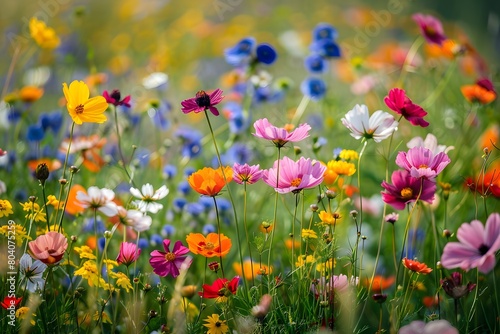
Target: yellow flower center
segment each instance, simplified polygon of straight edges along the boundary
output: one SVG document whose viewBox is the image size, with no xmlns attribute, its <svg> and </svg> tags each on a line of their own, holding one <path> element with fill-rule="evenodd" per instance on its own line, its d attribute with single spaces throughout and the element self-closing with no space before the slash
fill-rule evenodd
<svg viewBox="0 0 500 334">
<path fill-rule="evenodd" d="M 300 178 L 296 178 L 291 181 L 291 186 L 298 187 L 300 184 L 302 179 Z"/>
<path fill-rule="evenodd" d="M 428 168 L 428 166 L 424 164 L 423 164 L 419 166 L 419 169 L 424 169 Z"/>
<path fill-rule="evenodd" d="M 174 253 L 168 252 L 167 254 L 166 252 L 165 259 L 169 262 L 171 262 L 175 260 L 176 256 Z"/>
<path fill-rule="evenodd" d="M 207 242 L 204 247 L 205 250 L 213 250 L 215 247 L 215 245 L 211 242 Z"/>
<path fill-rule="evenodd" d="M 413 190 L 411 188 L 407 187 L 406 187 L 401 190 L 401 195 L 404 200 L 408 200 L 412 198 L 413 196 Z"/>
<path fill-rule="evenodd" d="M 76 114 L 82 114 L 84 111 L 84 107 L 81 103 L 80 105 L 78 105 L 75 109 Z"/>
</svg>

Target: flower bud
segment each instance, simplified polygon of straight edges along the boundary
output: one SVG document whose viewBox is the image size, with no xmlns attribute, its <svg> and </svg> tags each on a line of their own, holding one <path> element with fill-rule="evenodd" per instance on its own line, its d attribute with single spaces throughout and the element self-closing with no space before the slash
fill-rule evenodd
<svg viewBox="0 0 500 334">
<path fill-rule="evenodd" d="M 46 163 L 42 163 L 38 164 L 35 170 L 35 177 L 39 180 L 42 185 L 44 185 L 49 176 L 49 169 Z"/>
</svg>

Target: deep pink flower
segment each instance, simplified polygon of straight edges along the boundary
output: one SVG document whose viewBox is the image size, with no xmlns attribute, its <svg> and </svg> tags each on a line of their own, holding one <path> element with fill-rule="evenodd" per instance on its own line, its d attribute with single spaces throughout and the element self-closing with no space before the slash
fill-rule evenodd
<svg viewBox="0 0 500 334">
<path fill-rule="evenodd" d="M 396 164 L 400 167 L 408 171 L 412 177 L 419 178 L 423 178 L 431 180 L 435 178 L 451 161 L 446 153 L 442 152 L 435 155 L 431 150 L 424 147 L 415 147 L 408 150 L 408 152 L 399 152 L 396 158 Z"/>
<path fill-rule="evenodd" d="M 170 252 L 169 247 L 171 241 L 167 239 L 163 241 L 163 245 L 165 252 L 155 250 L 150 253 L 151 257 L 149 261 L 152 267 L 154 272 L 158 275 L 164 277 L 170 275 L 175 278 L 180 274 L 179 270 L 182 266 L 189 267 L 192 262 L 192 258 L 188 256 L 183 256 L 189 252 L 189 249 L 187 247 L 183 246 L 181 241 L 177 241 L 174 246 L 172 252 Z"/>
<path fill-rule="evenodd" d="M 477 85 L 487 90 L 496 94 L 496 91 L 494 86 L 492 82 L 487 78 L 481 78 L 476 81 L 476 85 Z"/>
<path fill-rule="evenodd" d="M 309 131 L 311 128 L 307 123 L 299 125 L 295 130 L 289 131 L 284 128 L 280 128 L 273 126 L 266 118 L 255 121 L 254 126 L 256 131 L 254 136 L 268 140 L 272 141 L 277 147 L 282 147 L 288 142 L 297 142 L 302 140 L 309 136 Z"/>
<path fill-rule="evenodd" d="M 234 162 L 233 169 L 233 180 L 239 184 L 243 184 L 244 183 L 248 184 L 252 184 L 256 182 L 261 179 L 263 172 L 264 171 L 260 169 L 260 165 L 256 165 L 250 166 L 247 164 L 242 165 Z"/>
<path fill-rule="evenodd" d="M 204 284 L 202 286 L 203 291 L 197 293 L 203 298 L 214 298 L 227 297 L 232 294 L 236 294 L 240 278 L 239 276 L 235 276 L 230 282 L 225 278 L 217 278 L 212 285 Z"/>
<path fill-rule="evenodd" d="M 476 284 L 469 282 L 465 285 L 462 284 L 462 274 L 458 272 L 453 272 L 450 277 L 446 277 L 440 280 L 441 285 L 446 294 L 455 299 L 458 299 L 464 297 L 476 287 Z"/>
<path fill-rule="evenodd" d="M 447 39 L 444 32 L 441 22 L 436 18 L 430 15 L 426 15 L 418 13 L 412 16 L 413 20 L 417 23 L 420 29 L 422 34 L 428 43 L 434 43 L 440 45 Z"/>
<path fill-rule="evenodd" d="M 141 249 L 137 247 L 137 245 L 133 243 L 127 242 L 122 242 L 120 246 L 120 248 L 118 256 L 116 260 L 119 264 L 124 263 L 127 267 L 131 264 L 137 260 L 141 252 Z"/>
<path fill-rule="evenodd" d="M 215 116 L 219 116 L 219 110 L 214 106 L 221 102 L 224 97 L 222 96 L 223 90 L 217 89 L 210 94 L 208 94 L 202 90 L 196 93 L 196 97 L 187 99 L 181 102 L 182 108 L 182 112 L 186 114 L 192 112 L 198 113 L 206 110 L 210 110 Z"/>
<path fill-rule="evenodd" d="M 428 114 L 423 108 L 418 105 L 413 103 L 406 95 L 404 89 L 394 88 L 390 90 L 388 95 L 384 99 L 385 104 L 392 110 L 398 114 L 402 115 L 406 119 L 413 125 L 417 126 L 426 127 L 430 124 L 422 118 Z"/>
<path fill-rule="evenodd" d="M 485 227 L 479 220 L 474 220 L 469 223 L 463 223 L 457 231 L 457 238 L 459 242 L 448 242 L 444 248 L 441 259 L 441 263 L 444 268 L 450 269 L 459 267 L 467 271 L 474 268 L 485 274 L 494 269 L 496 263 L 495 254 L 500 248 L 500 214 L 496 213 L 492 213 L 488 218 Z"/>
<path fill-rule="evenodd" d="M 32 257 L 48 265 L 55 265 L 61 261 L 64 254 L 67 248 L 68 244 L 66 237 L 62 234 L 54 231 L 50 231 L 45 234 L 41 235 L 34 240 L 28 243 L 29 250 Z"/>
<path fill-rule="evenodd" d="M 116 89 L 111 92 L 111 94 L 107 91 L 105 90 L 102 95 L 106 100 L 107 103 L 112 104 L 115 106 L 125 106 L 129 108 L 131 107 L 130 103 L 130 99 L 131 99 L 130 95 L 127 96 L 121 100 L 121 94 L 119 90 Z"/>
<path fill-rule="evenodd" d="M 275 191 L 282 194 L 292 192 L 297 193 L 306 188 L 311 188 L 317 186 L 323 181 L 323 175 L 327 167 L 318 162 L 302 157 L 296 162 L 286 156 L 283 159 L 275 161 L 273 167 L 268 170 L 264 170 L 262 178 L 265 183 L 275 188 Z M 278 177 L 278 163 L 279 165 L 279 180 Z"/>
<path fill-rule="evenodd" d="M 405 208 L 406 204 L 414 202 L 418 199 L 429 203 L 433 202 L 436 189 L 436 184 L 433 182 L 426 179 L 419 179 L 411 176 L 409 172 L 405 170 L 398 170 L 393 172 L 391 179 L 393 184 L 390 184 L 385 181 L 382 182 L 382 187 L 386 190 L 382 192 L 382 200 L 396 209 L 401 210 Z"/>
</svg>

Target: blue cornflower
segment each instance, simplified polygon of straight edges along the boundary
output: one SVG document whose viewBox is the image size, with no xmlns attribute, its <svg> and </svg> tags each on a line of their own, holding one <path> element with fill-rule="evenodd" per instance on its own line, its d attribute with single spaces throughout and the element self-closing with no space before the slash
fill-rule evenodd
<svg viewBox="0 0 500 334">
<path fill-rule="evenodd" d="M 216 229 L 214 225 L 210 224 L 206 224 L 203 226 L 202 233 L 202 234 L 206 235 L 210 233 L 215 233 L 216 231 Z"/>
<path fill-rule="evenodd" d="M 311 52 L 316 53 L 326 58 L 336 58 L 341 56 L 341 52 L 340 48 L 336 42 L 332 40 L 330 40 L 324 39 L 326 40 L 321 40 L 313 42 L 310 46 L 310 48 Z"/>
<path fill-rule="evenodd" d="M 181 146 L 181 153 L 183 157 L 193 158 L 199 156 L 201 152 L 202 146 L 201 144 L 202 134 L 198 131 L 196 129 L 185 126 L 181 126 L 174 134 L 175 137 L 181 140 L 182 145 Z"/>
<path fill-rule="evenodd" d="M 224 55 L 227 63 L 233 66 L 237 67 L 241 67 L 246 65 L 250 63 L 250 61 L 256 43 L 255 39 L 251 37 L 247 37 L 238 42 L 235 46 L 228 48 L 224 50 Z"/>
<path fill-rule="evenodd" d="M 41 141 L 44 137 L 45 134 L 42 126 L 37 124 L 35 125 L 29 125 L 27 129 L 27 133 L 26 136 L 28 141 L 33 142 L 37 142 Z"/>
<path fill-rule="evenodd" d="M 62 125 L 64 119 L 61 111 L 53 111 L 55 112 L 47 113 L 43 113 L 40 115 L 39 122 L 45 131 L 49 129 L 51 129 L 54 133 L 58 133 Z"/>
<path fill-rule="evenodd" d="M 147 112 L 152 121 L 154 125 L 162 130 L 166 130 L 170 127 L 170 122 L 167 117 L 170 112 L 172 108 L 170 103 L 166 101 L 154 101 L 151 105 Z"/>
<path fill-rule="evenodd" d="M 335 28 L 330 24 L 326 23 L 319 23 L 315 28 L 313 32 L 313 39 L 314 41 L 325 40 L 335 40 L 337 37 L 337 32 Z"/>
<path fill-rule="evenodd" d="M 202 204 L 195 202 L 191 202 L 193 203 L 188 203 L 186 206 L 186 211 L 193 216 L 196 217 L 200 215 L 204 212 L 204 208 Z"/>
<path fill-rule="evenodd" d="M 168 238 L 174 234 L 175 232 L 175 227 L 171 225 L 167 224 L 168 225 L 164 225 L 164 227 L 162 229 L 161 233 L 163 237 Z"/>
<path fill-rule="evenodd" d="M 156 247 L 162 244 L 164 239 L 161 235 L 157 234 L 152 234 L 150 238 L 150 246 Z"/>
<path fill-rule="evenodd" d="M 190 175 L 196 171 L 197 170 L 193 167 L 187 167 L 185 168 L 183 173 L 185 177 L 189 177 Z"/>
<path fill-rule="evenodd" d="M 134 157 L 139 164 L 139 166 L 144 167 L 148 166 L 150 159 L 151 153 L 148 149 L 144 148 L 140 148 L 135 152 L 135 156 Z"/>
<path fill-rule="evenodd" d="M 145 249 L 149 247 L 149 243 L 148 239 L 144 238 L 140 238 L 138 243 L 138 247 L 141 249 Z"/>
<path fill-rule="evenodd" d="M 187 200 L 184 198 L 175 198 L 172 202 L 173 208 L 175 212 L 181 212 L 187 203 Z"/>
<path fill-rule="evenodd" d="M 311 99 L 316 101 L 322 99 L 326 92 L 326 86 L 323 80 L 314 77 L 310 77 L 306 79 L 301 83 L 301 91 L 303 94 Z"/>
<path fill-rule="evenodd" d="M 334 148 L 333 151 L 333 157 L 334 159 L 338 159 L 341 151 L 344 149 L 340 147 L 336 148 Z"/>
<path fill-rule="evenodd" d="M 175 177 L 177 173 L 177 167 L 169 164 L 169 165 L 164 166 L 163 171 L 163 175 L 165 179 L 171 179 Z"/>
<path fill-rule="evenodd" d="M 220 212 L 223 213 L 228 211 L 232 208 L 231 203 L 230 201 L 226 199 L 221 197 L 222 198 L 217 198 L 217 205 Z"/>
<path fill-rule="evenodd" d="M 82 232 L 87 232 L 94 233 L 94 217 L 90 217 L 85 219 L 83 223 Z M 105 230 L 105 226 L 101 217 L 97 216 L 96 224 L 96 228 L 97 234 L 103 234 Z"/>
<path fill-rule="evenodd" d="M 191 191 L 191 188 L 187 180 L 183 181 L 181 181 L 177 186 L 177 191 L 185 196 Z"/>
<path fill-rule="evenodd" d="M 224 115 L 228 118 L 229 124 L 229 128 L 231 133 L 238 134 L 242 133 L 249 128 L 249 124 L 248 119 L 245 118 L 241 104 L 232 101 L 224 104 L 223 111 Z"/>
<path fill-rule="evenodd" d="M 319 54 L 312 54 L 305 58 L 305 59 L 304 63 L 305 67 L 309 72 L 314 73 L 324 73 L 327 71 L 328 67 L 328 62 Z"/>
<path fill-rule="evenodd" d="M 198 198 L 198 203 L 203 206 L 204 210 L 207 212 L 214 207 L 214 202 L 212 197 L 204 196 L 202 196 Z"/>
<path fill-rule="evenodd" d="M 262 64 L 270 65 L 275 62 L 275 61 L 277 57 L 277 52 L 270 44 L 264 43 L 257 45 L 256 52 L 256 58 L 257 62 L 264 63 Z"/>
</svg>

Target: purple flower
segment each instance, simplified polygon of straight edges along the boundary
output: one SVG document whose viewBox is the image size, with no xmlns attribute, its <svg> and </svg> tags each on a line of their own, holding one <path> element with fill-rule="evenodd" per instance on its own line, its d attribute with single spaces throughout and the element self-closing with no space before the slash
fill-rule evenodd
<svg viewBox="0 0 500 334">
<path fill-rule="evenodd" d="M 217 89 L 209 95 L 203 90 L 196 93 L 195 97 L 184 100 L 181 102 L 182 108 L 182 112 L 186 114 L 192 112 L 198 113 L 202 111 L 209 110 L 216 116 L 218 116 L 220 111 L 214 106 L 221 102 L 223 98 L 222 94 L 222 90 Z"/>
<path fill-rule="evenodd" d="M 250 166 L 247 164 L 242 165 L 234 162 L 233 169 L 233 179 L 236 183 L 241 184 L 245 183 L 248 184 L 252 184 L 258 181 L 262 176 L 263 172 L 264 171 L 260 169 L 260 165 L 256 165 Z"/>
<path fill-rule="evenodd" d="M 309 136 L 309 130 L 312 128 L 307 124 L 303 124 L 299 125 L 295 130 L 289 131 L 284 128 L 278 128 L 274 126 L 265 118 L 255 121 L 254 126 L 256 132 L 254 135 L 257 137 L 265 139 L 270 140 L 278 147 L 282 147 L 288 142 L 296 142 L 300 141 Z"/>
<path fill-rule="evenodd" d="M 274 187 L 276 192 L 283 194 L 291 192 L 296 193 L 300 192 L 302 189 L 315 187 L 323 181 L 323 175 L 327 167 L 318 162 L 302 157 L 296 162 L 286 156 L 282 159 L 274 162 L 273 168 L 264 171 L 262 177 L 263 181 L 272 187 Z M 279 179 L 278 176 L 278 163 L 279 165 Z"/>
<path fill-rule="evenodd" d="M 458 272 L 453 272 L 450 277 L 446 277 L 440 281 L 442 287 L 446 294 L 455 299 L 458 299 L 465 296 L 475 288 L 477 285 L 470 282 L 465 285 L 462 285 L 462 274 Z"/>
<path fill-rule="evenodd" d="M 496 263 L 495 254 L 500 248 L 500 214 L 496 213 L 492 213 L 488 218 L 485 227 L 479 220 L 474 220 L 469 223 L 463 223 L 457 231 L 457 238 L 459 242 L 448 242 L 444 248 L 441 259 L 441 263 L 444 268 L 450 269 L 458 267 L 467 271 L 476 267 L 481 272 L 486 274 L 494 268 Z"/>
<path fill-rule="evenodd" d="M 430 15 L 426 15 L 418 13 L 412 16 L 413 20 L 417 23 L 420 29 L 422 34 L 428 43 L 432 43 L 440 45 L 447 39 L 444 32 L 441 22 L 436 18 Z"/>
<path fill-rule="evenodd" d="M 384 99 L 385 104 L 392 110 L 397 113 L 401 115 L 411 123 L 411 124 L 417 126 L 426 127 L 430 124 L 422 118 L 428 114 L 423 108 L 418 105 L 413 103 L 406 95 L 404 89 L 394 88 L 390 90 L 388 95 Z"/>
<path fill-rule="evenodd" d="M 423 178 L 431 180 L 435 178 L 451 161 L 446 153 L 442 152 L 434 155 L 432 151 L 424 147 L 415 147 L 406 152 L 399 152 L 396 158 L 396 164 L 400 167 L 408 171 L 412 177 L 419 178 Z"/>
<path fill-rule="evenodd" d="M 130 103 L 130 99 L 131 99 L 130 95 L 127 96 L 121 100 L 121 94 L 119 90 L 116 89 L 111 92 L 111 94 L 107 91 L 105 90 L 102 95 L 106 100 L 107 103 L 112 104 L 115 106 L 124 106 L 128 108 L 132 107 L 131 106 Z"/>
<path fill-rule="evenodd" d="M 181 241 L 177 241 L 174 246 L 172 252 L 170 252 L 169 247 L 171 241 L 167 239 L 163 240 L 163 245 L 165 252 L 155 250 L 150 253 L 151 257 L 149 261 L 153 269 L 154 273 L 160 276 L 164 277 L 170 275 L 175 278 L 180 274 L 179 269 L 182 267 L 188 268 L 192 262 L 192 258 L 188 256 L 182 256 L 189 252 L 189 249 L 187 247 L 183 246 Z"/>
<path fill-rule="evenodd" d="M 429 203 L 433 202 L 436 189 L 435 183 L 426 179 L 419 179 L 411 176 L 409 172 L 405 170 L 398 170 L 392 173 L 391 179 L 393 184 L 392 185 L 383 180 L 382 187 L 386 190 L 382 192 L 382 197 L 383 201 L 398 210 L 401 210 L 405 208 L 406 204 L 414 202 L 418 199 Z"/>
</svg>

